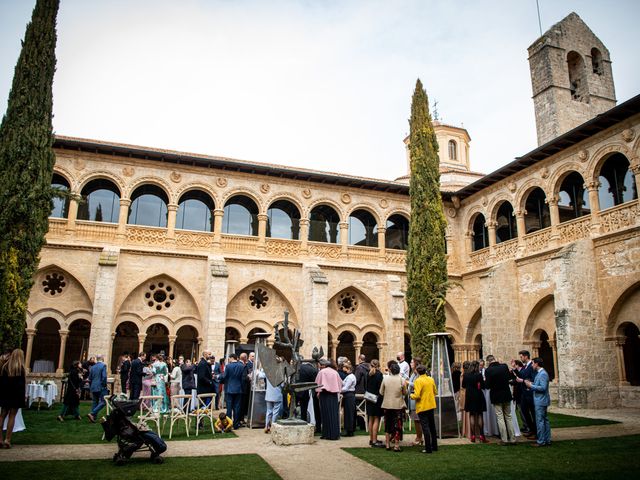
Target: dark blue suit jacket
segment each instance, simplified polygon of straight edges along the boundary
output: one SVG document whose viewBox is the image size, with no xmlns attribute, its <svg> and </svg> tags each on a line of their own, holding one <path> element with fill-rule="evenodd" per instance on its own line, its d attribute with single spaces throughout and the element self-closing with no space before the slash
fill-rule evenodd
<svg viewBox="0 0 640 480">
<path fill-rule="evenodd" d="M 225 385 L 225 393 L 230 394 L 239 394 L 243 392 L 243 381 L 247 374 L 247 368 L 241 361 L 226 364 L 221 380 Z"/>
<path fill-rule="evenodd" d="M 213 367 L 213 384 L 215 393 L 219 393 L 219 377 L 221 374 L 221 370 L 219 362 L 215 362 L 214 366 Z"/>
<path fill-rule="evenodd" d="M 521 369 L 518 376 L 524 380 L 529 380 L 533 383 L 535 379 L 536 373 L 533 367 L 533 363 L 530 361 L 529 365 Z M 522 395 L 526 397 L 531 400 L 533 399 L 533 392 L 531 389 L 527 389 L 523 382 Z"/>
</svg>

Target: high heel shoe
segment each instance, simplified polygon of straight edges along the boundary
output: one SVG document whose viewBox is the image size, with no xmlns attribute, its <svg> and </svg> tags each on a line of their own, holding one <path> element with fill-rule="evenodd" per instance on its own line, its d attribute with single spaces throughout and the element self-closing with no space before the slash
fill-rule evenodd
<svg viewBox="0 0 640 480">
<path fill-rule="evenodd" d="M 63 422 L 64 422 L 64 418 L 60 415 L 58 415 L 57 418 L 58 421 Z"/>
<path fill-rule="evenodd" d="M 424 445 L 424 441 L 422 440 L 417 440 L 413 442 L 413 446 L 422 446 Z"/>
<path fill-rule="evenodd" d="M 471 435 L 470 440 L 471 443 L 475 443 L 476 438 L 475 435 Z"/>
</svg>

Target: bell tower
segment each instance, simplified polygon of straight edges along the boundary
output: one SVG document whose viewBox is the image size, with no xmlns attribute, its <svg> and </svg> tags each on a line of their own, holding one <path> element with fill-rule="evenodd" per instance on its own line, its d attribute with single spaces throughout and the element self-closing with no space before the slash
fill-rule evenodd
<svg viewBox="0 0 640 480">
<path fill-rule="evenodd" d="M 577 14 L 573 12 L 554 25 L 528 48 L 536 121 L 538 145 L 546 143 L 615 106 L 616 102 L 609 51 Z"/>
</svg>

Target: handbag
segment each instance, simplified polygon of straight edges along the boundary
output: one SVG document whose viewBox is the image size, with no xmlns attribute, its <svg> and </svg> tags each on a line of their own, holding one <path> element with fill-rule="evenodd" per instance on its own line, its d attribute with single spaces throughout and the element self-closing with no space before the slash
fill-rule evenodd
<svg viewBox="0 0 640 480">
<path fill-rule="evenodd" d="M 365 392 L 364 395 L 365 400 L 370 402 L 373 403 L 377 403 L 378 399 L 378 395 L 375 394 L 371 392 Z"/>
</svg>

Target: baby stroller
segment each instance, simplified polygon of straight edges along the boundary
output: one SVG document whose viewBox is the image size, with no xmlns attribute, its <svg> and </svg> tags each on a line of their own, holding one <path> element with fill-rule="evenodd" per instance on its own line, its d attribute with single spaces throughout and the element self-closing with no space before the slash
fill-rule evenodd
<svg viewBox="0 0 640 480">
<path fill-rule="evenodd" d="M 118 450 L 113 457 L 113 462 L 117 465 L 123 465 L 132 455 L 135 451 L 147 451 L 151 452 L 151 462 L 158 464 L 163 463 L 164 459 L 161 455 L 167 448 L 166 444 L 155 432 L 145 430 L 134 425 L 130 419 L 139 409 L 140 400 L 129 400 L 115 401 L 107 400 L 111 403 L 112 409 L 111 413 L 103 420 L 102 424 L 105 434 L 105 439 L 110 442 L 115 436 L 118 444 Z"/>
</svg>

